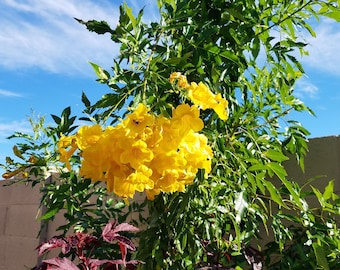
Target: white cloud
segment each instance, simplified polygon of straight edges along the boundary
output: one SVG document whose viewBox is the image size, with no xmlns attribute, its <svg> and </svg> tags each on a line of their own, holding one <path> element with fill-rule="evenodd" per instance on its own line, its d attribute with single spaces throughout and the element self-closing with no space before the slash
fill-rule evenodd
<svg viewBox="0 0 340 270">
<path fill-rule="evenodd" d="M 75 17 L 85 20 L 95 19 L 100 20 L 105 20 L 114 28 L 118 22 L 119 10 L 117 6 L 113 6 L 109 1 L 102 1 L 98 2 L 86 0 L 82 1 L 72 0 L 61 0 L 57 1 L 41 0 L 28 0 L 24 1 L 4 0 L 0 12 L 0 42 L 1 46 L 0 57 L 2 60 L 0 64 L 3 68 L 11 69 L 40 68 L 51 72 L 71 74 L 80 73 L 86 73 L 89 66 L 87 62 L 90 61 L 109 67 L 111 65 L 113 56 L 118 53 L 118 49 L 108 36 L 97 35 L 86 30 L 84 26 L 80 24 L 73 19 Z"/>
<path fill-rule="evenodd" d="M 17 120 L 19 121 L 4 122 L 4 119 L 0 119 L 0 163 L 4 163 L 6 155 L 7 156 L 13 156 L 12 150 L 12 146 L 13 146 L 15 142 L 11 140 L 7 139 L 7 138 L 15 132 L 31 133 L 32 131 L 31 126 L 27 119 Z M 2 173 L 0 168 L 0 170 L 0 176 Z"/>
<path fill-rule="evenodd" d="M 1 46 L 0 57 L 1 61 L 0 65 L 4 68 L 14 70 L 21 69 L 38 68 L 55 73 L 70 74 L 87 74 L 90 69 L 88 61 L 94 62 L 107 68 L 112 67 L 112 60 L 119 52 L 118 46 L 111 41 L 108 35 L 97 35 L 86 30 L 85 26 L 78 23 L 74 18 L 78 18 L 85 21 L 93 19 L 107 21 L 112 28 L 116 26 L 119 16 L 119 5 L 123 0 L 117 1 L 103 0 L 99 1 L 91 0 L 60 0 L 56 1 L 44 0 L 27 0 L 23 1 L 13 0 L 2 0 L 0 14 L 0 42 Z M 157 11 L 155 2 L 150 0 L 140 2 L 132 0 L 127 4 L 132 6 L 135 14 L 144 6 L 146 11 L 143 17 L 145 21 L 157 19 Z"/>
<path fill-rule="evenodd" d="M 4 122 L 3 119 L 0 119 L 0 141 L 1 143 L 10 142 L 6 138 L 11 135 L 15 132 L 18 132 L 31 133 L 32 131 L 31 125 L 27 119 L 19 120 L 8 122 Z"/>
<path fill-rule="evenodd" d="M 312 83 L 305 78 L 300 78 L 302 79 L 298 80 L 295 88 L 295 94 L 298 98 L 303 99 L 307 98 L 316 99 L 318 98 L 318 94 L 319 90 L 317 86 Z"/>
<path fill-rule="evenodd" d="M 334 21 L 328 20 L 322 20 L 319 24 L 315 26 L 316 38 L 308 37 L 306 40 L 308 44 L 307 51 L 308 49 L 310 55 L 302 58 L 302 63 L 308 67 L 335 75 L 340 75 L 340 55 L 339 51 L 340 37 L 340 24 Z"/>
<path fill-rule="evenodd" d="M 22 97 L 22 95 L 18 93 L 2 89 L 0 89 L 0 98 L 1 96 L 8 97 Z"/>
</svg>

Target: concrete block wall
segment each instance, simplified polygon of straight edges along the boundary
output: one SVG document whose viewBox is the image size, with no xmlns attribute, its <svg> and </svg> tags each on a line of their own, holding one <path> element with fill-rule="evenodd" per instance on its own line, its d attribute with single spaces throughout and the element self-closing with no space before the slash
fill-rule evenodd
<svg viewBox="0 0 340 270">
<path fill-rule="evenodd" d="M 0 181 L 0 270 L 23 270 L 36 265 L 38 260 L 37 253 L 35 249 L 40 242 L 55 235 L 55 229 L 59 224 L 63 224 L 63 217 L 56 218 L 54 223 L 49 226 L 47 231 L 37 239 L 40 223 L 36 218 L 38 213 L 39 202 L 40 198 L 39 187 L 33 188 L 23 185 L 12 185 L 6 187 L 2 186 L 10 181 Z M 311 184 L 323 191 L 329 180 L 334 179 L 335 185 L 335 189 L 340 195 L 340 137 L 335 136 L 329 137 L 311 139 L 309 145 L 309 153 L 305 161 L 305 170 L 304 174 L 293 159 L 286 162 L 285 165 L 290 178 L 300 183 L 305 183 L 309 179 L 317 176 L 321 176 Z M 143 200 L 144 196 L 136 196 L 136 200 Z M 136 219 L 138 214 L 134 214 Z"/>
<path fill-rule="evenodd" d="M 38 237 L 41 224 L 39 217 L 49 209 L 39 209 L 39 204 L 41 195 L 39 192 L 39 184 L 33 188 L 29 185 L 19 184 L 8 185 L 12 180 L 2 180 L 0 183 L 0 270 L 19 270 L 30 269 L 39 263 L 36 247 L 41 243 L 60 233 L 55 230 L 60 226 L 66 223 L 66 221 L 62 214 L 58 213 L 53 222 L 49 223 L 47 228 L 44 229 Z M 144 202 L 145 196 L 140 193 L 135 195 L 135 201 Z M 133 213 L 127 217 L 126 222 L 138 218 L 138 213 Z M 48 257 L 58 256 L 59 251 L 52 251 Z M 48 176 L 45 181 L 47 182 L 52 181 L 54 176 Z"/>
<path fill-rule="evenodd" d="M 8 181 L 2 181 L 0 184 L 0 270 L 15 270 L 28 269 L 37 264 L 37 258 L 35 248 L 39 245 L 39 240 L 37 237 L 40 227 L 40 223 L 36 221 L 36 219 L 39 203 L 39 189 L 24 185 L 13 185 L 5 187 L 2 185 L 10 183 Z"/>
</svg>

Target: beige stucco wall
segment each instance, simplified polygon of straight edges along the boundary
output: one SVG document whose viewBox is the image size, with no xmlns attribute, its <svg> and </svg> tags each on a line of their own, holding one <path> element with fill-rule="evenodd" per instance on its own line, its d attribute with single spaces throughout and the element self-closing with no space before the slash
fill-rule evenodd
<svg viewBox="0 0 340 270">
<path fill-rule="evenodd" d="M 56 224 L 49 226 L 48 231 L 38 239 L 37 237 L 40 226 L 40 222 L 36 219 L 38 212 L 39 202 L 40 196 L 38 187 L 32 189 L 30 186 L 20 185 L 2 186 L 10 181 L 0 181 L 0 270 L 25 270 L 25 266 L 30 267 L 34 266 L 37 262 L 37 253 L 35 249 L 43 239 L 52 237 L 55 233 Z M 322 176 L 312 183 L 315 186 L 322 189 L 330 179 L 335 179 L 335 190 L 340 193 L 340 137 L 326 137 L 312 139 L 309 144 L 310 150 L 305 162 L 306 171 L 303 174 L 293 159 L 285 163 L 290 178 L 302 183 L 315 176 Z M 56 223 L 63 222 L 57 219 Z"/>
<path fill-rule="evenodd" d="M 285 166 L 291 179 L 299 183 L 306 183 L 309 179 L 316 178 L 309 184 L 323 191 L 325 186 L 327 185 L 330 180 L 334 180 L 334 191 L 340 195 L 340 136 L 332 136 L 330 137 L 324 137 L 311 139 L 308 146 L 309 150 L 305 162 L 305 174 L 301 170 L 294 159 L 291 159 L 285 163 Z M 317 202 L 311 202 L 314 206 L 318 206 Z"/>
</svg>

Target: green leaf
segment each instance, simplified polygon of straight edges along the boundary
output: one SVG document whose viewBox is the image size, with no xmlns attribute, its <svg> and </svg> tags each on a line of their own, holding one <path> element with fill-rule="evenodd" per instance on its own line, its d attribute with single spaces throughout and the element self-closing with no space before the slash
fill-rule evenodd
<svg viewBox="0 0 340 270">
<path fill-rule="evenodd" d="M 323 194 L 316 188 L 312 186 L 311 187 L 312 189 L 319 202 L 322 207 L 326 206 L 325 205 L 325 202 L 323 196 Z"/>
<path fill-rule="evenodd" d="M 82 92 L 82 96 L 81 99 L 86 108 L 88 108 L 92 105 L 91 104 L 89 100 L 84 92 Z"/>
<path fill-rule="evenodd" d="M 61 121 L 61 118 L 55 115 L 51 114 L 51 116 L 54 121 L 57 125 L 59 125 Z"/>
<path fill-rule="evenodd" d="M 277 189 L 270 181 L 264 180 L 263 181 L 263 182 L 268 191 L 269 191 L 271 199 L 279 205 L 285 207 L 286 207 Z"/>
<path fill-rule="evenodd" d="M 62 112 L 62 119 L 68 119 L 71 113 L 71 107 L 69 106 L 65 108 Z"/>
<path fill-rule="evenodd" d="M 213 54 L 232 61 L 236 63 L 241 65 L 239 58 L 233 53 L 230 51 L 223 50 L 221 53 L 221 50 L 217 45 L 213 44 L 206 44 L 205 46 L 204 44 L 204 49 Z"/>
<path fill-rule="evenodd" d="M 249 171 L 259 171 L 266 170 L 266 169 L 265 165 L 261 164 L 255 164 L 248 168 Z"/>
<path fill-rule="evenodd" d="M 326 202 L 328 200 L 332 197 L 334 190 L 334 181 L 332 180 L 333 181 L 329 181 L 329 182 L 325 188 L 325 190 L 323 194 L 323 198 Z"/>
<path fill-rule="evenodd" d="M 282 182 L 288 190 L 293 199 L 295 203 L 296 204 L 301 208 L 299 209 L 305 210 L 303 204 L 301 202 L 302 198 L 301 197 L 297 191 L 293 186 L 291 182 L 287 180 L 283 177 L 281 180 Z"/>
<path fill-rule="evenodd" d="M 224 58 L 232 61 L 236 63 L 241 65 L 239 58 L 234 54 L 230 51 L 224 51 L 218 54 L 218 55 Z"/>
<path fill-rule="evenodd" d="M 281 152 L 270 149 L 266 151 L 263 154 L 270 159 L 274 161 L 280 162 L 290 159 Z"/>
<path fill-rule="evenodd" d="M 328 270 L 330 269 L 329 266 L 324 249 L 324 248 L 320 246 L 315 242 L 312 245 L 313 247 L 317 262 L 318 266 L 322 267 L 324 270 Z"/>
<path fill-rule="evenodd" d="M 91 20 L 86 22 L 80 19 L 74 18 L 76 20 L 80 23 L 86 26 L 88 30 L 94 32 L 98 34 L 104 34 L 108 32 L 112 34 L 115 32 L 110 28 L 110 27 L 106 21 L 101 21 Z"/>
<path fill-rule="evenodd" d="M 49 209 L 46 213 L 41 216 L 40 219 L 43 220 L 49 219 L 53 217 L 58 213 L 59 209 L 60 208 L 57 207 Z"/>
<path fill-rule="evenodd" d="M 251 50 L 253 58 L 256 59 L 258 57 L 260 50 L 260 41 L 258 37 L 256 36 L 253 41 Z"/>
<path fill-rule="evenodd" d="M 23 159 L 25 158 L 23 157 L 21 152 L 17 146 L 18 145 L 14 145 L 12 149 L 14 154 L 16 154 L 14 155 L 20 158 Z"/>
<path fill-rule="evenodd" d="M 325 16 L 335 20 L 338 22 L 340 22 L 340 10 L 336 10 L 323 14 Z"/>
<path fill-rule="evenodd" d="M 107 82 L 110 77 L 109 73 L 101 67 L 98 65 L 94 63 L 90 62 L 89 62 L 92 67 L 94 70 L 98 78 L 99 78 L 100 82 L 105 82 L 103 83 Z"/>
<path fill-rule="evenodd" d="M 245 199 L 244 193 L 243 191 L 238 193 L 235 196 L 234 204 L 235 206 L 236 215 L 235 219 L 237 223 L 240 223 L 242 216 L 244 212 L 248 207 L 248 203 Z"/>
<path fill-rule="evenodd" d="M 132 8 L 129 7 L 126 3 L 127 2 L 124 2 L 124 6 L 126 13 L 128 16 L 130 20 L 132 25 L 135 32 L 136 33 L 137 31 L 137 27 L 136 29 L 137 24 L 136 23 L 136 19 L 133 14 L 132 12 Z"/>
<path fill-rule="evenodd" d="M 277 163 L 273 162 L 270 162 L 266 164 L 267 167 L 274 172 L 277 177 L 282 180 L 286 178 L 284 177 L 287 176 L 287 172 L 286 171 L 283 167 L 283 166 Z"/>
</svg>

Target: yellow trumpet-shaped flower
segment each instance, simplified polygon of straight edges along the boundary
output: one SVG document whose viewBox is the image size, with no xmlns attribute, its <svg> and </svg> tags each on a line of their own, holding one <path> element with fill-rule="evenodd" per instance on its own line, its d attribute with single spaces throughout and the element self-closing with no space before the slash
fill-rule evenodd
<svg viewBox="0 0 340 270">
<path fill-rule="evenodd" d="M 227 107 L 228 109 L 228 101 L 224 99 L 220 93 L 216 95 L 202 82 L 197 83 L 193 82 L 189 84 L 185 76 L 178 72 L 175 72 L 170 75 L 170 82 L 174 82 L 176 78 L 178 80 L 177 83 L 179 87 L 187 90 L 187 97 L 197 106 L 198 106 L 204 110 L 209 109 L 213 109 L 219 117 L 219 118 L 223 120 L 227 120 L 228 118 Z"/>
<path fill-rule="evenodd" d="M 84 150 L 89 147 L 90 147 L 96 143 L 100 138 L 102 134 L 102 129 L 100 125 L 96 124 L 97 125 L 89 126 L 85 126 L 81 127 L 77 133 L 77 144 L 79 149 Z"/>
<path fill-rule="evenodd" d="M 149 127 L 153 125 L 154 121 L 154 116 L 147 111 L 149 111 L 147 107 L 143 104 L 139 104 L 135 110 L 130 114 L 128 114 L 126 119 L 122 122 L 123 127 L 125 128 L 127 132 L 130 136 L 134 137 L 143 133 L 146 127 Z"/>
<path fill-rule="evenodd" d="M 180 130 L 180 134 L 185 134 L 190 130 L 192 130 L 196 132 L 201 130 L 202 128 L 203 130 L 204 125 L 203 121 L 199 118 L 199 111 L 197 107 L 195 106 L 190 106 L 187 104 L 182 104 L 178 106 L 173 110 L 173 112 L 171 122 L 173 128 Z"/>
<path fill-rule="evenodd" d="M 125 150 L 120 156 L 120 161 L 124 164 L 128 164 L 128 162 L 131 166 L 131 167 L 136 169 L 141 165 L 149 162 L 153 159 L 154 155 L 152 151 L 148 148 L 146 143 L 141 140 L 137 140 L 139 141 L 136 141 L 130 145 L 125 145 Z"/>
<path fill-rule="evenodd" d="M 61 136 L 61 137 L 57 145 L 58 146 L 58 150 L 60 154 L 60 158 L 59 159 L 60 161 L 65 163 L 67 168 L 70 170 L 71 170 L 71 166 L 69 161 L 72 156 L 77 149 L 76 136 Z"/>
<path fill-rule="evenodd" d="M 199 106 L 204 110 L 210 108 L 212 108 L 216 103 L 215 96 L 205 84 L 201 82 L 197 85 L 194 81 L 186 88 L 187 90 L 187 94 L 189 98 L 195 105 Z"/>
<path fill-rule="evenodd" d="M 228 118 L 228 113 L 226 108 L 228 107 L 228 101 L 222 98 L 222 97 L 220 93 L 216 95 L 216 98 L 217 104 L 215 104 L 212 108 L 217 114 L 221 120 L 227 120 Z"/>
<path fill-rule="evenodd" d="M 187 88 L 189 86 L 186 76 L 183 75 L 179 72 L 175 72 L 170 75 L 170 80 L 169 78 L 170 83 L 172 83 L 176 80 L 178 80 L 177 83 L 180 88 Z"/>
<path fill-rule="evenodd" d="M 118 195 L 119 196 L 127 198 L 133 198 L 135 192 L 137 191 L 142 192 L 146 189 L 152 189 L 154 186 L 154 182 L 149 178 L 152 174 L 152 170 L 146 166 L 145 165 L 141 165 L 135 172 L 131 173 L 128 177 L 123 179 L 121 178 L 115 178 L 113 188 L 114 193 Z"/>
<path fill-rule="evenodd" d="M 8 171 L 3 174 L 2 175 L 2 176 L 4 179 L 8 179 L 13 177 L 21 172 L 23 172 L 25 169 L 25 167 L 21 167 L 13 171 Z"/>
</svg>

